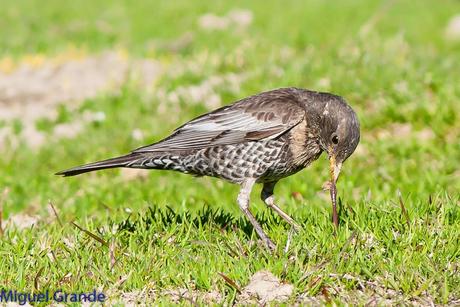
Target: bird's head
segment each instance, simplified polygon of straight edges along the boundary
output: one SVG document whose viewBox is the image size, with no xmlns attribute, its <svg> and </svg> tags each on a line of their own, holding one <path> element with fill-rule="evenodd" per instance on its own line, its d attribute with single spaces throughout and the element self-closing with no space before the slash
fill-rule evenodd
<svg viewBox="0 0 460 307">
<path fill-rule="evenodd" d="M 320 121 L 320 144 L 323 150 L 327 152 L 330 163 L 330 167 L 331 183 L 335 184 L 340 173 L 343 162 L 355 151 L 360 139 L 360 126 L 356 114 L 348 104 L 339 96 L 333 96 L 321 106 L 319 111 Z"/>
<path fill-rule="evenodd" d="M 328 187 L 330 192 L 333 209 L 333 221 L 336 228 L 339 225 L 336 202 L 337 192 L 336 183 L 340 173 L 343 162 L 355 151 L 360 139 L 360 125 L 356 114 L 343 98 L 329 93 L 325 93 L 309 91 L 303 91 L 303 101 L 307 111 L 307 123 L 310 122 L 311 127 L 318 138 L 317 140 L 322 150 L 327 152 L 330 163 L 330 180 Z"/>
</svg>

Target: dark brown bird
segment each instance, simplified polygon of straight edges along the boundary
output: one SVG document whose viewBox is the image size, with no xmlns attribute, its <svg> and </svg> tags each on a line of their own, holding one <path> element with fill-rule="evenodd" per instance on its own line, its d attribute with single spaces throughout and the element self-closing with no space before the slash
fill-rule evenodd
<svg viewBox="0 0 460 307">
<path fill-rule="evenodd" d="M 262 93 L 246 98 L 193 119 L 175 130 L 171 135 L 156 143 L 136 149 L 127 155 L 76 167 L 57 173 L 57 175 L 72 176 L 91 171 L 118 167 L 173 170 L 200 176 L 211 176 L 221 178 L 241 186 L 237 200 L 241 209 L 267 247 L 271 249 L 276 247 L 265 233 L 249 209 L 249 195 L 255 183 L 263 183 L 261 197 L 266 205 L 274 210 L 288 223 L 297 229 L 299 228 L 292 218 L 281 210 L 275 203 L 273 193 L 275 185 L 279 180 L 300 171 L 318 158 L 324 150 L 329 156 L 331 183 L 330 188 L 334 214 L 334 224 L 338 223 L 335 203 L 336 193 L 335 185 L 343 163 L 353 152 L 358 144 L 360 137 L 359 122 L 355 113 L 343 98 L 335 95 L 295 88 L 283 88 Z"/>
</svg>

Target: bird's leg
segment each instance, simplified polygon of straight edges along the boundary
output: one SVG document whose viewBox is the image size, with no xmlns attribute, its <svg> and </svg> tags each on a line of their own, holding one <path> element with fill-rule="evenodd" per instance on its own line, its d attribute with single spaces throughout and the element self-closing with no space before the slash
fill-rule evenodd
<svg viewBox="0 0 460 307">
<path fill-rule="evenodd" d="M 280 216 L 298 232 L 301 230 L 301 226 L 300 226 L 287 214 L 280 208 L 275 204 L 274 195 L 274 189 L 276 182 L 271 182 L 267 183 L 264 183 L 263 188 L 261 192 L 261 198 L 268 207 L 272 209 Z"/>
<path fill-rule="evenodd" d="M 254 216 L 249 209 L 249 201 L 250 193 L 254 184 L 256 180 L 254 179 L 247 179 L 241 184 L 241 188 L 237 199 L 239 206 L 242 211 L 248 219 L 256 231 L 258 235 L 262 240 L 267 247 L 271 250 L 275 250 L 276 246 L 265 233 L 260 225 L 257 221 Z"/>
</svg>

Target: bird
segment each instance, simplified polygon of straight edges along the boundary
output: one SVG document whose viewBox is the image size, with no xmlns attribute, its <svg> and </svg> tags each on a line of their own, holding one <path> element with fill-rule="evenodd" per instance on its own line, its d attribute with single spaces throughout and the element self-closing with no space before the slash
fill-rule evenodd
<svg viewBox="0 0 460 307">
<path fill-rule="evenodd" d="M 262 228 L 250 209 L 250 193 L 256 183 L 263 184 L 260 196 L 263 202 L 296 230 L 301 230 L 300 226 L 275 203 L 274 188 L 278 181 L 296 173 L 307 167 L 325 152 L 329 159 L 329 168 L 330 178 L 329 185 L 333 209 L 333 224 L 338 225 L 336 205 L 336 184 L 343 164 L 356 148 L 360 139 L 360 124 L 355 112 L 342 97 L 334 94 L 292 87 L 271 90 L 250 96 L 192 119 L 176 129 L 167 137 L 155 143 L 138 148 L 125 155 L 75 167 L 55 173 L 66 177 L 104 169 L 117 168 L 129 168 L 171 170 L 196 176 L 205 176 L 216 177 L 241 186 L 236 201 L 266 248 L 273 250 L 277 247 Z"/>
</svg>

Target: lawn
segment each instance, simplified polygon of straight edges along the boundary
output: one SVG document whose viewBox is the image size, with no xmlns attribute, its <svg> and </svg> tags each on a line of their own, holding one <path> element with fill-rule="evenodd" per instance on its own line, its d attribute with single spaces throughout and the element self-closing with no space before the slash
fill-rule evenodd
<svg viewBox="0 0 460 307">
<path fill-rule="evenodd" d="M 61 289 L 66 293 L 98 291 L 104 293 L 111 303 L 200 304 L 266 303 L 262 294 L 251 298 L 248 284 L 256 272 L 269 271 L 284 285 L 293 285 L 283 304 L 460 304 L 460 31 L 448 23 L 460 10 L 459 1 L 307 1 L 98 1 L 0 1 L 0 155 L 0 289 L 39 293 Z M 340 200 L 340 228 L 334 233 L 329 196 L 321 187 L 328 179 L 328 160 L 323 156 L 307 169 L 280 182 L 275 192 L 279 205 L 303 227 L 297 235 L 259 200 L 260 186 L 253 189 L 251 207 L 278 248 L 274 255 L 266 251 L 235 203 L 239 187 L 211 178 L 196 178 L 174 172 L 110 170 L 68 178 L 56 177 L 54 173 L 72 166 L 119 155 L 167 136 L 173 129 L 197 115 L 255 93 L 287 85 L 341 94 L 356 111 L 361 123 L 361 144 L 344 165 L 337 189 Z"/>
</svg>

